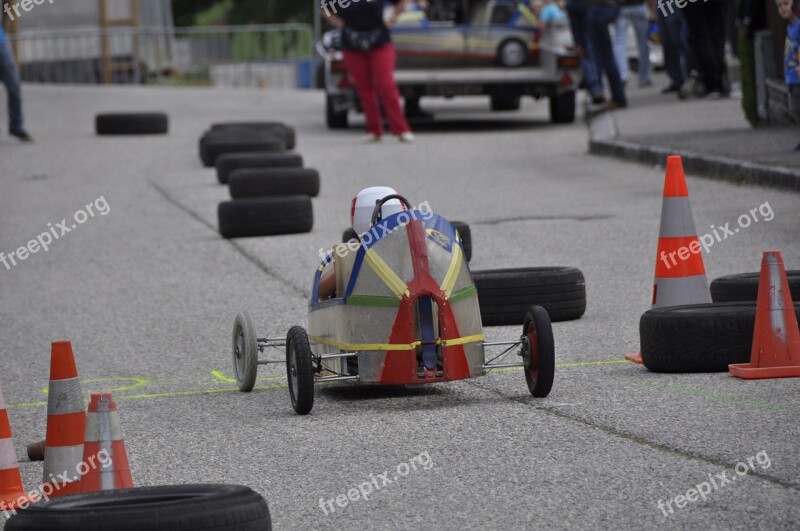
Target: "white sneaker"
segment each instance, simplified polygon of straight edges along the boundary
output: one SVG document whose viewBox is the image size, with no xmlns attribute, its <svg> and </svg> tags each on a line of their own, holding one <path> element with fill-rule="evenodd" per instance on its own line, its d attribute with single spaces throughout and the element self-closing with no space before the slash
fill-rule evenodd
<svg viewBox="0 0 800 531">
<path fill-rule="evenodd" d="M 402 143 L 412 143 L 415 141 L 415 137 L 413 133 L 409 131 L 408 131 L 399 135 L 399 141 Z"/>
<path fill-rule="evenodd" d="M 369 133 L 364 137 L 363 142 L 363 143 L 367 144 L 372 143 L 377 143 L 381 142 L 381 137 L 373 133 Z"/>
</svg>

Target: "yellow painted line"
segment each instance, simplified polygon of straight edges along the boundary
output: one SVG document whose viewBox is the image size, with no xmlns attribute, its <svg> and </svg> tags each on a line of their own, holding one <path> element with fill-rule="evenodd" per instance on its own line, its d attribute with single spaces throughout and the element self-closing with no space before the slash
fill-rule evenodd
<svg viewBox="0 0 800 531">
<path fill-rule="evenodd" d="M 389 266 L 377 253 L 374 249 L 369 249 L 365 254 L 365 260 L 370 267 L 398 298 L 411 295 L 406 284 Z"/>
<path fill-rule="evenodd" d="M 223 383 L 237 383 L 235 379 L 225 375 L 220 371 L 214 370 L 210 372 L 214 378 Z M 274 377 L 269 377 L 257 378 L 257 381 L 269 381 L 285 379 L 287 376 L 276 376 Z"/>
<path fill-rule="evenodd" d="M 94 383 L 102 383 L 118 381 L 134 381 L 131 385 L 109 389 L 105 389 L 105 391 L 114 393 L 128 391 L 142 387 L 152 382 L 149 379 L 140 377 L 105 377 L 107 378 L 85 379 L 80 380 L 81 385 L 86 385 Z M 46 387 L 41 389 L 41 392 L 47 394 L 49 389 L 50 388 Z"/>
</svg>

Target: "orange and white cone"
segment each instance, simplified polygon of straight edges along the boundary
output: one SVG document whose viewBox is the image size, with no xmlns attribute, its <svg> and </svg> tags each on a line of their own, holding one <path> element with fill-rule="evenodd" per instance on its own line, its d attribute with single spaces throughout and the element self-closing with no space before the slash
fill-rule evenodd
<svg viewBox="0 0 800 531">
<path fill-rule="evenodd" d="M 780 251 L 767 251 L 763 254 L 757 302 L 753 344 L 750 363 L 729 365 L 729 371 L 733 376 L 744 379 L 759 379 L 789 377 L 800 377 L 800 330 L 794 309 L 784 265 Z"/>
<path fill-rule="evenodd" d="M 59 341 L 52 343 L 50 381 L 48 399 L 48 413 L 46 435 L 46 445 L 44 461 L 43 484 L 53 484 L 54 488 L 51 497 L 80 493 L 80 475 L 77 470 L 83 459 L 83 444 L 86 427 L 86 416 L 83 397 L 70 341 Z"/>
<path fill-rule="evenodd" d="M 87 420 L 83 459 L 84 467 L 86 471 L 81 480 L 81 492 L 89 492 L 129 488 L 133 486 L 125 444 L 122 435 L 118 411 L 111 393 L 92 393 L 87 415 Z"/>
<path fill-rule="evenodd" d="M 29 501 L 28 495 L 24 489 L 16 455 L 5 402 L 1 386 L 0 389 L 0 508 L 1 514 L 7 511 L 16 509 Z"/>
<path fill-rule="evenodd" d="M 712 303 L 702 255 L 702 246 L 699 240 L 693 218 L 681 156 L 668 156 L 663 196 L 659 239 L 656 260 L 654 285 L 652 297 L 652 308 L 682 305 Z M 625 355 L 628 360 L 642 364 L 641 352 Z"/>
</svg>

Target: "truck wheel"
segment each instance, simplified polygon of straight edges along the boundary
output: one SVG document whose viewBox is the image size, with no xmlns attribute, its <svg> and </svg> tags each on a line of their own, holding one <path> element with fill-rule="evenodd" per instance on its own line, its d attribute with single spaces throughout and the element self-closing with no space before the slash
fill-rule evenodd
<svg viewBox="0 0 800 531">
<path fill-rule="evenodd" d="M 346 129 L 348 126 L 348 115 L 347 111 L 340 112 L 336 112 L 332 96 L 326 96 L 326 123 L 329 129 Z"/>
<path fill-rule="evenodd" d="M 252 152 L 250 153 L 233 153 L 227 154 L 217 157 L 216 164 L 215 163 L 218 181 L 222 184 L 227 184 L 229 179 L 230 174 L 236 170 L 247 168 L 301 168 L 303 165 L 303 159 L 301 155 L 294 153 L 270 153 Z"/>
<path fill-rule="evenodd" d="M 550 109 L 551 121 L 554 123 L 572 123 L 575 119 L 576 96 L 574 91 L 569 91 L 550 98 Z"/>
<path fill-rule="evenodd" d="M 464 255 L 467 261 L 471 261 L 472 256 L 471 233 L 471 229 L 467 223 L 458 221 L 453 221 L 451 223 L 458 233 L 461 239 Z"/>
<path fill-rule="evenodd" d="M 490 106 L 492 111 L 516 111 L 520 109 L 521 103 L 521 96 L 491 96 L 491 104 Z"/>
<path fill-rule="evenodd" d="M 287 363 L 287 375 L 289 391 L 292 405 L 296 413 L 300 415 L 307 415 L 313 407 L 314 395 L 313 359 L 307 335 L 303 327 L 295 326 L 290 329 L 287 335 L 286 349 Z"/>
<path fill-rule="evenodd" d="M 96 135 L 133 135 L 166 134 L 168 131 L 168 116 L 164 113 L 111 113 L 107 114 L 97 114 L 95 120 Z"/>
<path fill-rule="evenodd" d="M 132 531 L 144 529 L 197 530 L 272 530 L 272 525 L 268 505 L 262 496 L 246 486 L 204 484 L 196 485 L 159 486 L 112 490 L 80 494 L 52 499 L 32 505 L 9 519 L 5 526 L 6 531 L 24 530 L 31 531 L 82 531 L 90 529 L 96 531 Z"/>
<path fill-rule="evenodd" d="M 539 306 L 532 306 L 525 314 L 522 334 L 527 340 L 523 345 L 523 358 L 526 380 L 529 390 L 534 397 L 546 397 L 551 390 L 554 381 L 555 353 L 554 340 L 551 323 L 547 311 Z"/>
<path fill-rule="evenodd" d="M 289 195 L 304 195 L 315 198 L 320 192 L 320 178 L 317 170 L 302 168 L 248 168 L 234 171 L 229 178 L 229 188 L 231 197 L 235 199 L 241 198 Z"/>
<path fill-rule="evenodd" d="M 236 316 L 233 329 L 232 340 L 232 350 L 234 370 L 234 375 L 240 391 L 244 392 L 248 392 L 252 391 L 256 380 L 257 372 L 258 350 L 256 333 L 249 314 L 244 312 Z"/>
<path fill-rule="evenodd" d="M 473 271 L 472 278 L 477 289 L 481 315 L 484 326 L 520 325 L 523 320 L 527 309 L 534 305 L 541 306 L 547 311 L 552 322 L 572 320 L 580 318 L 586 311 L 586 293 L 584 276 L 580 270 L 568 267 L 536 267 L 526 268 Z"/>
<path fill-rule="evenodd" d="M 313 227 L 313 211 L 310 197 L 296 195 L 294 196 L 262 197 L 239 199 L 220 203 L 218 207 L 218 218 L 220 234 L 225 238 L 232 238 L 288 234 L 305 233 L 310 232 Z"/>
<path fill-rule="evenodd" d="M 726 372 L 729 364 L 745 363 L 750 361 L 754 331 L 756 304 L 746 302 L 732 302 L 688 305 L 658 308 L 646 311 L 640 318 L 640 344 L 643 363 L 650 371 L 668 373 Z M 800 304 L 794 304 L 795 315 L 800 317 Z"/>
<path fill-rule="evenodd" d="M 718 278 L 712 281 L 710 285 L 710 290 L 713 302 L 756 302 L 757 300 L 760 275 L 759 271 L 752 273 L 748 273 L 731 275 Z M 792 300 L 800 304 L 800 270 L 788 270 L 786 273 Z"/>
<path fill-rule="evenodd" d="M 497 56 L 498 63 L 502 66 L 509 67 L 518 67 L 524 64 L 528 55 L 528 47 L 523 41 L 516 39 L 509 39 L 499 45 Z"/>
</svg>

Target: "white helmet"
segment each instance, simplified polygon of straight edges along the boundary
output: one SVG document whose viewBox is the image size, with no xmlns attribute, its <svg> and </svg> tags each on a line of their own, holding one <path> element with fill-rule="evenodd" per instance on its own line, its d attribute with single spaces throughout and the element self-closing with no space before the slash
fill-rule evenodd
<svg viewBox="0 0 800 531">
<path fill-rule="evenodd" d="M 376 186 L 363 189 L 353 198 L 351 206 L 351 225 L 355 232 L 360 236 L 370 230 L 373 212 L 378 201 L 388 196 L 397 194 L 397 191 L 390 187 L 382 186 Z M 384 204 L 381 209 L 381 219 L 384 219 L 405 209 L 400 200 L 396 199 L 391 199 Z"/>
</svg>

